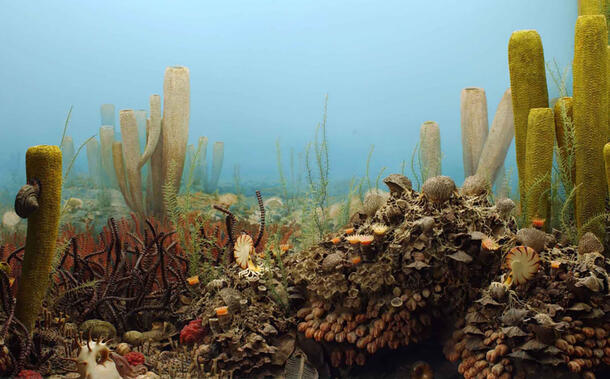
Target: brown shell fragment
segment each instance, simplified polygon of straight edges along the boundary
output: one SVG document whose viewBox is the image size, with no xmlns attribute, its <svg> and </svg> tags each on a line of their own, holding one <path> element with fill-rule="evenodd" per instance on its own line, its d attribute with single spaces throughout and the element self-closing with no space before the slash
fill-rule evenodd
<svg viewBox="0 0 610 379">
<path fill-rule="evenodd" d="M 409 178 L 403 175 L 397 174 L 391 174 L 382 181 L 388 186 L 390 191 L 393 196 L 397 197 L 401 196 L 405 192 L 412 190 L 412 184 Z"/>
</svg>

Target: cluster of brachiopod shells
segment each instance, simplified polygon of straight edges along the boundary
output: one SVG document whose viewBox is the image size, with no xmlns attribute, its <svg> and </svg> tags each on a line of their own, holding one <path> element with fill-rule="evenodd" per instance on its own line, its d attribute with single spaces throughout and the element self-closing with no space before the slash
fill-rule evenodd
<svg viewBox="0 0 610 379">
<path fill-rule="evenodd" d="M 550 376 L 568 372 L 594 378 L 594 371 L 610 364 L 610 308 L 607 271 L 610 261 L 596 252 L 577 256 L 574 249 L 557 247 L 543 251 L 539 269 L 532 278 L 519 286 L 509 281 L 492 282 L 486 290 L 481 291 L 480 297 L 470 308 L 465 318 L 458 323 L 459 327 L 445 346 L 445 356 L 453 362 L 460 360 L 459 371 L 465 378 L 499 378 L 526 377 L 543 372 Z"/>
<path fill-rule="evenodd" d="M 297 312 L 298 330 L 306 337 L 327 345 L 332 366 L 364 365 L 368 357 L 383 349 L 395 349 L 422 340 L 435 322 L 443 322 L 464 312 L 471 295 L 476 295 L 478 286 L 487 285 L 500 265 L 503 243 L 513 238 L 514 222 L 502 215 L 481 195 L 474 201 L 458 192 L 452 180 L 447 177 L 439 177 L 429 181 L 421 193 L 413 192 L 406 177 L 394 174 L 384 180 L 390 190 L 390 197 L 374 214 L 353 218 L 351 224 L 335 236 L 306 251 L 296 252 L 287 263 L 291 280 L 306 289 L 309 301 Z"/>
</svg>

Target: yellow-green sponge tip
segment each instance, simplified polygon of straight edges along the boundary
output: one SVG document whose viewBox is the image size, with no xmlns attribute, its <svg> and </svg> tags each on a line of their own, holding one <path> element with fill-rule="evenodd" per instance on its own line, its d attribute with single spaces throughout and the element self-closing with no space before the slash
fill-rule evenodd
<svg viewBox="0 0 610 379">
<path fill-rule="evenodd" d="M 604 146 L 607 141 L 608 107 L 607 40 L 607 29 L 605 17 L 600 15 L 578 16 L 575 31 L 575 48 L 573 64 L 573 112 L 576 174 L 575 183 L 578 187 L 575 199 L 576 220 L 579 236 L 589 231 L 595 233 L 600 240 L 604 240 L 604 226 L 599 216 L 605 212 L 607 185 L 605 178 L 603 155 Z"/>
<path fill-rule="evenodd" d="M 521 197 L 521 203 L 524 204 L 525 184 L 525 164 L 527 128 L 529 111 L 533 108 L 548 108 L 548 97 L 543 49 L 540 37 L 535 30 L 520 30 L 513 33 L 510 38 L 508 49 L 510 78 L 514 120 L 516 156 Z"/>
<path fill-rule="evenodd" d="M 549 198 L 551 182 L 551 175 L 555 134 L 554 112 L 549 108 L 534 108 L 529 111 L 528 122 L 526 153 L 526 168 L 525 172 L 526 180 L 526 211 L 528 223 L 536 218 L 545 220 L 544 227 L 549 228 L 551 224 L 550 215 L 550 205 Z"/>
<path fill-rule="evenodd" d="M 26 173 L 28 181 L 36 179 L 40 182 L 40 189 L 38 201 L 39 207 L 28 218 L 26 245 L 18 289 L 15 315 L 32 333 L 35 321 L 40 311 L 42 301 L 49 287 L 50 273 L 55 254 L 60 215 L 60 209 L 62 182 L 62 154 L 58 146 L 39 145 L 29 148 L 26 154 Z"/>
</svg>

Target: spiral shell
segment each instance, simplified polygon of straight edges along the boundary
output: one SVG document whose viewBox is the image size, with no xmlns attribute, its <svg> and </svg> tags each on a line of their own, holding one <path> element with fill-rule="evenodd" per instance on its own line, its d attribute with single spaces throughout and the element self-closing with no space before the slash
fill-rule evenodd
<svg viewBox="0 0 610 379">
<path fill-rule="evenodd" d="M 39 208 L 38 200 L 40 193 L 40 184 L 39 180 L 35 179 L 30 179 L 27 184 L 21 187 L 16 196 L 14 207 L 16 212 L 18 216 L 22 218 L 26 218 Z"/>
</svg>

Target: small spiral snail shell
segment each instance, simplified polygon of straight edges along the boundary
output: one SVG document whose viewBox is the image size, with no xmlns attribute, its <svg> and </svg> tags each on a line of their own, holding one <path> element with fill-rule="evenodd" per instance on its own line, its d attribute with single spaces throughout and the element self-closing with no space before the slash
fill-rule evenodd
<svg viewBox="0 0 610 379">
<path fill-rule="evenodd" d="M 29 180 L 27 184 L 21 187 L 16 196 L 14 208 L 17 215 L 22 218 L 26 218 L 38 209 L 39 205 L 38 201 L 40 193 L 40 181 L 34 178 Z"/>
</svg>

